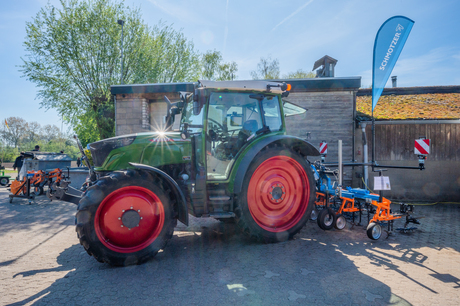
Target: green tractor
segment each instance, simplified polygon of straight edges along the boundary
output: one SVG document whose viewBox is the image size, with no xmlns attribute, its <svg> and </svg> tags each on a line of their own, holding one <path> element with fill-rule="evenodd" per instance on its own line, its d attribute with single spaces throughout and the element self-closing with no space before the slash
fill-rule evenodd
<svg viewBox="0 0 460 306">
<path fill-rule="evenodd" d="M 76 215 L 76 230 L 81 243 L 88 253 L 99 261 L 115 265 L 139 264 L 155 256 L 159 250 L 164 248 L 171 237 L 178 220 L 188 226 L 189 214 L 197 217 L 211 217 L 221 220 L 233 220 L 244 234 L 258 241 L 270 243 L 288 240 L 300 231 L 309 218 L 315 201 L 315 180 L 306 156 L 319 156 L 318 150 L 303 139 L 286 135 L 285 116 L 306 111 L 283 100 L 289 93 L 289 84 L 264 81 L 227 81 L 223 82 L 201 81 L 194 85 L 194 92 L 182 92 L 180 101 L 171 102 L 165 97 L 168 106 L 164 131 L 160 131 L 119 136 L 89 144 L 94 167 L 90 167 L 89 186 L 78 200 L 78 211 Z M 179 130 L 173 132 L 174 118 L 181 114 Z"/>
</svg>

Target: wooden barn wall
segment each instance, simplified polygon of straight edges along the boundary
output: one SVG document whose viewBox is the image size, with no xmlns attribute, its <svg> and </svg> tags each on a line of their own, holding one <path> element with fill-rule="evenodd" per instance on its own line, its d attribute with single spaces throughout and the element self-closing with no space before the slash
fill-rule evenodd
<svg viewBox="0 0 460 306">
<path fill-rule="evenodd" d="M 450 123 L 448 124 L 394 124 L 376 125 L 376 161 L 384 160 L 389 161 L 418 160 L 418 158 L 414 153 L 414 141 L 422 136 L 431 139 L 431 144 L 429 160 L 438 161 L 460 161 L 460 124 Z M 372 155 L 372 134 L 371 125 L 366 125 L 366 134 L 369 147 L 369 159 Z"/>
<path fill-rule="evenodd" d="M 338 162 L 338 140 L 342 140 L 343 161 L 352 161 L 352 145 L 354 124 L 353 121 L 353 113 L 354 91 L 337 91 L 335 92 L 306 92 L 292 93 L 285 99 L 308 110 L 306 114 L 296 116 L 286 117 L 286 122 L 287 134 L 299 137 L 306 140 L 319 149 L 319 143 L 325 140 L 328 144 L 328 153 L 326 158 L 326 162 Z M 345 181 L 351 181 L 351 171 L 346 171 L 344 177 Z M 321 157 L 316 157 L 311 160 L 319 160 Z"/>
</svg>

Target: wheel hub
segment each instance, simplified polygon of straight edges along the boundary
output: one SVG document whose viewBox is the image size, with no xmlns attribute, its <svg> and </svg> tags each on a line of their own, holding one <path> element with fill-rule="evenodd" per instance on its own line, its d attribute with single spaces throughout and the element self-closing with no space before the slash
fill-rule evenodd
<svg viewBox="0 0 460 306">
<path fill-rule="evenodd" d="M 281 188 L 282 187 L 275 186 L 277 187 L 271 187 L 273 188 L 272 193 L 272 197 L 274 200 L 278 200 L 282 198 L 283 192 Z"/>
<path fill-rule="evenodd" d="M 138 212 L 130 209 L 124 212 L 121 218 L 121 220 L 124 226 L 129 228 L 133 228 L 138 226 L 140 222 L 141 218 Z"/>
</svg>

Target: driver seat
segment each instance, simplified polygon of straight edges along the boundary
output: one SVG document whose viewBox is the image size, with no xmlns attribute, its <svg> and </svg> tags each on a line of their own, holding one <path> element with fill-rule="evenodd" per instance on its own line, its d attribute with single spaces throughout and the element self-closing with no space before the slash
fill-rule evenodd
<svg viewBox="0 0 460 306">
<path fill-rule="evenodd" d="M 245 144 L 248 138 L 258 130 L 258 122 L 255 120 L 249 120 L 245 121 L 242 128 L 239 132 L 238 135 L 237 145 L 238 151 Z"/>
</svg>

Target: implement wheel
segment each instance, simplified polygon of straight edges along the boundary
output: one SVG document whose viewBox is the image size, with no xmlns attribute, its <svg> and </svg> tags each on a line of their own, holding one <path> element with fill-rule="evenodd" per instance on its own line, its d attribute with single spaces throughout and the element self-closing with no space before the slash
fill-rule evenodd
<svg viewBox="0 0 460 306">
<path fill-rule="evenodd" d="M 100 178 L 95 185 L 91 186 L 85 193 L 78 206 L 76 230 L 81 243 L 89 254 L 95 257 L 98 261 L 120 266 L 142 263 L 156 255 L 159 250 L 164 248 L 171 237 L 177 222 L 174 206 L 174 199 L 170 197 L 170 192 L 160 179 L 145 171 L 128 170 L 114 172 L 107 176 Z"/>
<path fill-rule="evenodd" d="M 311 213 L 310 218 L 311 220 L 316 221 L 318 217 L 318 210 L 315 208 L 313 208 Z"/>
<path fill-rule="evenodd" d="M 34 186 L 34 188 L 33 193 L 37 196 L 43 195 L 44 191 L 44 188 L 41 186 Z"/>
<path fill-rule="evenodd" d="M 7 186 L 9 182 L 9 178 L 7 177 L 1 177 L 0 180 L 0 185 L 3 186 Z"/>
<path fill-rule="evenodd" d="M 334 211 L 330 208 L 323 208 L 325 209 L 321 210 L 318 216 L 317 222 L 320 228 L 324 230 L 329 230 L 333 228 L 336 220 L 336 216 Z"/>
<path fill-rule="evenodd" d="M 291 150 L 282 148 L 267 148 L 259 153 L 248 168 L 243 184 L 246 188 L 238 196 L 238 204 L 235 211 L 237 224 L 244 234 L 258 241 L 271 242 L 284 241 L 290 239 L 301 230 L 310 217 L 315 201 L 315 195 L 314 178 L 310 167 L 302 156 Z"/>
<path fill-rule="evenodd" d="M 340 214 L 339 213 L 336 217 L 335 224 L 334 222 L 334 227 L 339 230 L 343 230 L 346 227 L 347 221 L 344 215 Z"/>
<path fill-rule="evenodd" d="M 381 237 L 382 233 L 382 229 L 380 225 L 377 223 L 373 222 L 369 224 L 367 228 L 367 235 L 370 239 L 374 240 L 378 240 Z"/>
</svg>

